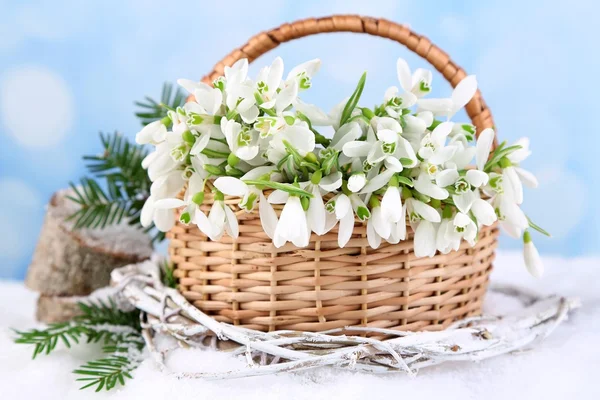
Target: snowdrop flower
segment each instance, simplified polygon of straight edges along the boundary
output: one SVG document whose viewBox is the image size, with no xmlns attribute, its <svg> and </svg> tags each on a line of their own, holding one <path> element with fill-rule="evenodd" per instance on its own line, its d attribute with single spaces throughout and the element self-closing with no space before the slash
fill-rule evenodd
<svg viewBox="0 0 600 400">
<path fill-rule="evenodd" d="M 329 213 L 333 213 L 339 222 L 338 235 L 338 244 L 340 248 L 343 248 L 348 242 L 352 235 L 354 227 L 354 215 L 352 203 L 349 197 L 345 193 L 340 193 L 326 203 L 326 209 Z"/>
<path fill-rule="evenodd" d="M 215 241 L 219 241 L 225 231 L 231 237 L 235 239 L 239 236 L 239 227 L 236 215 L 233 212 L 229 206 L 224 203 L 224 198 L 222 193 L 216 192 L 214 196 L 213 204 L 207 218 L 202 212 L 196 214 L 195 222 L 200 230 L 212 240 Z"/>
<path fill-rule="evenodd" d="M 446 146 L 445 143 L 454 123 L 445 122 L 438 125 L 430 134 L 426 134 L 422 140 L 421 147 L 418 151 L 419 156 L 423 159 L 427 161 L 430 166 L 436 167 L 436 168 L 428 171 L 432 176 L 437 172 L 437 166 L 442 164 L 451 159 L 456 151 L 455 146 Z"/>
<path fill-rule="evenodd" d="M 371 200 L 371 218 L 368 219 L 367 224 L 367 239 L 370 246 L 375 249 L 380 246 L 382 239 L 387 240 L 391 235 L 393 224 L 384 215 L 379 201 L 375 196 Z M 401 221 L 405 226 L 405 220 Z"/>
<path fill-rule="evenodd" d="M 312 86 L 312 77 L 319 71 L 321 64 L 320 59 L 313 59 L 297 66 L 292 69 L 288 74 L 285 82 L 285 86 L 289 86 L 293 83 L 297 84 L 298 90 L 306 90 Z"/>
<path fill-rule="evenodd" d="M 394 86 L 388 88 L 384 96 L 384 100 L 386 105 L 386 112 L 392 117 L 397 118 L 401 109 L 405 109 L 410 107 L 416 103 L 418 98 L 429 92 L 432 78 L 431 71 L 426 70 L 419 68 L 411 76 L 411 72 L 407 62 L 400 57 L 397 61 L 397 73 L 399 82 L 403 92 L 399 94 L 399 89 Z"/>
<path fill-rule="evenodd" d="M 269 147 L 266 152 L 268 160 L 274 164 L 278 164 L 282 159 L 288 155 L 284 141 L 290 145 L 299 153 L 301 157 L 305 157 L 308 153 L 313 151 L 316 144 L 314 134 L 305 126 L 299 124 L 288 127 L 273 137 L 269 143 Z"/>
<path fill-rule="evenodd" d="M 418 104 L 419 110 L 431 111 L 435 116 L 445 116 L 449 119 L 468 103 L 476 93 L 477 89 L 477 82 L 474 74 L 466 77 L 457 85 L 453 91 L 451 98 L 443 99 L 419 99 Z"/>
<path fill-rule="evenodd" d="M 523 235 L 524 248 L 523 252 L 525 264 L 528 271 L 533 277 L 538 278 L 542 276 L 544 271 L 544 267 L 540 257 L 539 253 L 532 240 L 529 231 L 526 230 Z"/>
<path fill-rule="evenodd" d="M 135 137 L 136 143 L 141 144 L 157 144 L 162 142 L 166 139 L 167 129 L 165 125 L 163 120 L 159 120 L 151 123 L 147 125 L 138 132 Z"/>
<path fill-rule="evenodd" d="M 453 220 L 448 218 L 444 218 L 441 222 L 437 232 L 436 241 L 436 247 L 439 252 L 443 254 L 447 254 L 451 251 L 455 251 L 459 249 L 461 240 L 460 236 L 454 234 L 454 227 Z"/>
<path fill-rule="evenodd" d="M 275 247 L 279 248 L 289 241 L 298 247 L 307 247 L 310 237 L 310 231 L 307 216 L 304 210 L 299 197 L 291 195 L 288 199 L 282 211 L 274 232 L 273 241 Z"/>
<path fill-rule="evenodd" d="M 225 118 L 221 118 L 221 127 L 225 135 L 228 146 L 233 154 L 242 160 L 248 161 L 254 159 L 258 154 L 260 148 L 258 141 L 258 132 L 233 120 L 228 120 Z"/>
<path fill-rule="evenodd" d="M 402 209 L 403 207 L 401 199 L 401 193 L 396 176 L 392 176 L 390 180 L 389 185 L 385 193 L 382 198 L 381 202 L 381 206 L 383 217 L 390 220 L 391 222 L 396 223 L 400 221 L 402 217 Z"/>
<path fill-rule="evenodd" d="M 348 179 L 348 189 L 353 192 L 355 193 L 360 191 L 365 185 L 367 181 L 364 172 L 356 172 L 358 173 L 353 173 Z"/>
<path fill-rule="evenodd" d="M 414 182 L 414 188 L 419 192 L 434 199 L 443 200 L 449 197 L 449 192 L 438 185 L 433 183 L 427 173 L 421 172 L 418 177 Z"/>
<path fill-rule="evenodd" d="M 477 227 L 471 218 L 462 212 L 458 212 L 452 221 L 453 229 L 454 234 L 461 239 L 465 240 L 472 246 L 474 245 L 478 230 Z"/>
<path fill-rule="evenodd" d="M 270 66 L 265 67 L 260 70 L 255 87 L 256 92 L 261 100 L 260 107 L 266 109 L 274 108 L 276 101 L 276 97 L 277 91 L 280 87 L 284 68 L 283 60 L 279 57 L 276 57 Z"/>
<path fill-rule="evenodd" d="M 415 246 L 415 255 L 418 257 L 434 257 L 436 250 L 437 223 L 441 222 L 441 218 L 439 212 L 432 207 L 420 201 L 409 197 L 406 201 L 409 220 L 415 232 L 414 242 Z"/>
</svg>

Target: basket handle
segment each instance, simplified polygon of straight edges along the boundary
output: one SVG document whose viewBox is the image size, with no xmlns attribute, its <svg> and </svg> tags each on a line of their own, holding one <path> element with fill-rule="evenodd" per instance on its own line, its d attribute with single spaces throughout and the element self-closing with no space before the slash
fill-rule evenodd
<svg viewBox="0 0 600 400">
<path fill-rule="evenodd" d="M 239 48 L 234 50 L 214 66 L 213 70 L 204 77 L 202 81 L 209 84 L 224 73 L 224 67 L 233 65 L 238 59 L 247 58 L 250 62 L 282 43 L 307 36 L 327 32 L 349 32 L 364 33 L 393 40 L 405 46 L 422 57 L 440 72 L 454 88 L 467 75 L 465 71 L 451 60 L 449 56 L 425 37 L 415 33 L 405 26 L 383 19 L 353 15 L 334 15 L 320 18 L 311 18 L 284 24 L 272 30 L 260 33 L 251 38 L 248 42 Z M 486 129 L 494 126 L 492 115 L 478 90 L 466 107 L 466 112 L 477 129 L 477 134 Z M 498 144 L 495 139 L 494 148 Z"/>
</svg>

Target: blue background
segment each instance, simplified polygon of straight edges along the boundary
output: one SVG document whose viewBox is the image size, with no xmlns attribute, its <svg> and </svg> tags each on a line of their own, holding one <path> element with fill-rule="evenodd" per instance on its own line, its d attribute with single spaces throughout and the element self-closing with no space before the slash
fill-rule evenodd
<svg viewBox="0 0 600 400">
<path fill-rule="evenodd" d="M 477 74 L 480 88 L 493 112 L 501 139 L 513 141 L 524 135 L 531 137 L 533 154 L 523 165 L 538 175 L 541 188 L 526 192 L 525 212 L 555 235 L 553 239 L 538 238 L 537 243 L 543 254 L 581 255 L 598 254 L 600 215 L 596 210 L 598 153 L 600 138 L 592 118 L 598 109 L 596 98 L 600 90 L 597 73 L 600 68 L 597 40 L 600 34 L 597 18 L 600 8 L 596 1 L 467 1 L 463 2 L 343 0 L 337 1 L 224 1 L 0 1 L 0 213 L 0 277 L 23 278 L 44 216 L 44 206 L 53 192 L 84 174 L 81 155 L 99 152 L 98 132 L 120 130 L 131 138 L 139 128 L 132 103 L 146 94 L 158 97 L 162 83 L 180 78 L 198 79 L 233 48 L 242 45 L 251 35 L 295 19 L 339 13 L 358 13 L 406 23 L 444 49 L 470 73 Z M 361 73 L 367 69 L 369 76 L 362 103 L 368 106 L 380 102 L 386 87 L 397 84 L 395 60 L 402 55 L 413 68 L 426 66 L 423 61 L 392 41 L 352 34 L 329 34 L 285 44 L 258 60 L 251 69 L 253 74 L 279 54 L 284 58 L 287 68 L 314 57 L 324 62 L 311 90 L 302 97 L 327 110 L 352 91 Z M 439 74 L 434 75 L 434 95 L 447 97 L 451 89 Z M 502 243 L 503 248 L 519 248 L 520 242 L 506 239 Z"/>
</svg>

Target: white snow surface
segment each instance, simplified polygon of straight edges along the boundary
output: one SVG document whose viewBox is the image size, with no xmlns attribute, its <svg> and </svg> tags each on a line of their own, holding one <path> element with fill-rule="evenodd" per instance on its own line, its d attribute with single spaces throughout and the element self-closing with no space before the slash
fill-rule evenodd
<svg viewBox="0 0 600 400">
<path fill-rule="evenodd" d="M 328 369 L 322 369 L 293 374 L 257 377 L 226 381 L 181 380 L 160 372 L 149 358 L 134 373 L 134 379 L 126 381 L 126 386 L 97 394 L 90 390 L 80 391 L 71 371 L 87 361 L 100 355 L 99 349 L 79 345 L 70 351 L 60 348 L 49 356 L 40 356 L 32 362 L 30 346 L 12 344 L 12 328 L 24 330 L 36 326 L 33 316 L 36 294 L 29 291 L 19 282 L 0 282 L 0 399 L 141 399 L 145 400 L 208 399 L 312 399 L 484 399 L 600 399 L 600 381 L 597 377 L 600 357 L 600 258 L 545 258 L 546 275 L 538 281 L 527 275 L 519 253 L 500 253 L 492 277 L 492 282 L 517 284 L 544 293 L 579 297 L 584 304 L 546 340 L 532 349 L 476 363 L 459 362 L 446 364 L 422 370 L 415 379 L 402 374 L 382 376 Z M 244 367 L 244 360 L 213 351 L 181 350 L 171 356 L 169 365 L 177 364 L 180 370 L 199 371 L 236 369 Z M 500 295 L 490 295 L 486 298 L 485 311 L 492 314 L 509 312 L 519 306 L 516 300 Z"/>
</svg>

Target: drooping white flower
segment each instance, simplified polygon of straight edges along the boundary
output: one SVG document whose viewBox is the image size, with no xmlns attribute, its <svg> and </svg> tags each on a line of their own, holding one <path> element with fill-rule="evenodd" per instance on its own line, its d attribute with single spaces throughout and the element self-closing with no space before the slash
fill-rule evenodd
<svg viewBox="0 0 600 400">
<path fill-rule="evenodd" d="M 386 111 L 390 116 L 395 118 L 399 116 L 400 110 L 408 108 L 415 104 L 418 98 L 431 91 L 430 87 L 432 78 L 431 71 L 426 70 L 419 68 L 411 75 L 410 69 L 407 63 L 404 59 L 400 58 L 397 61 L 397 73 L 402 92 L 395 86 L 388 88 L 384 96 L 384 100 L 386 105 Z"/>
<path fill-rule="evenodd" d="M 230 149 L 233 154 L 242 160 L 248 161 L 254 159 L 258 154 L 260 149 L 258 141 L 258 131 L 249 128 L 233 120 L 228 120 L 225 118 L 221 118 L 221 126 Z"/>
<path fill-rule="evenodd" d="M 299 90 L 306 90 L 312 86 L 312 79 L 320 69 L 321 63 L 320 59 L 314 59 L 303 63 L 295 67 L 289 72 L 285 81 L 286 86 L 296 83 Z"/>
<path fill-rule="evenodd" d="M 345 193 L 340 193 L 327 202 L 326 206 L 326 210 L 334 215 L 336 220 L 339 221 L 338 234 L 338 244 L 340 248 L 343 248 L 348 242 L 352 235 L 354 227 L 354 213 L 352 203 L 349 197 Z"/>
<path fill-rule="evenodd" d="M 414 188 L 420 193 L 435 199 L 443 200 L 449 197 L 449 192 L 438 185 L 433 183 L 427 173 L 421 172 L 418 177 L 414 182 Z"/>
<path fill-rule="evenodd" d="M 444 218 L 441 222 L 437 232 L 436 241 L 436 247 L 439 252 L 443 254 L 448 254 L 449 252 L 458 250 L 460 246 L 461 238 L 454 233 L 454 227 L 453 220 L 448 218 Z"/>
<path fill-rule="evenodd" d="M 437 250 L 436 243 L 437 225 L 427 220 L 420 220 L 415 231 L 414 242 L 414 252 L 416 257 L 433 257 Z"/>
<path fill-rule="evenodd" d="M 454 232 L 459 238 L 465 240 L 472 246 L 474 245 L 478 230 L 477 227 L 471 218 L 467 215 L 461 212 L 458 212 L 452 221 Z"/>
<path fill-rule="evenodd" d="M 422 140 L 420 149 L 418 151 L 419 156 L 430 164 L 435 166 L 444 164 L 446 161 L 450 160 L 456 151 L 456 147 L 452 146 L 447 146 L 445 145 L 448 135 L 452 129 L 453 123 L 445 122 L 438 125 L 430 134 L 426 134 Z"/>
<path fill-rule="evenodd" d="M 473 201 L 470 210 L 473 214 L 477 220 L 479 224 L 486 226 L 490 226 L 497 220 L 497 216 L 492 205 L 488 202 L 480 198 L 478 198 Z"/>
<path fill-rule="evenodd" d="M 395 223 L 401 220 L 402 216 L 402 209 L 401 192 L 398 186 L 390 186 L 386 190 L 382 198 L 381 202 L 381 206 L 383 217 L 390 220 L 390 221 Z"/>
<path fill-rule="evenodd" d="M 135 139 L 137 144 L 150 144 L 148 143 L 157 144 L 162 142 L 166 139 L 167 129 L 162 120 L 158 120 L 150 123 L 143 128 L 137 133 Z"/>
<path fill-rule="evenodd" d="M 540 278 L 543 274 L 544 268 L 540 255 L 531 238 L 529 231 L 525 231 L 523 235 L 524 248 L 523 251 L 524 260 L 526 267 L 528 271 L 532 276 L 536 278 Z"/>
<path fill-rule="evenodd" d="M 466 77 L 457 85 L 453 91 L 451 98 L 441 99 L 418 99 L 418 106 L 419 110 L 431 111 L 435 116 L 445 116 L 449 119 L 467 104 L 473 97 L 477 90 L 477 82 L 474 74 Z"/>
<path fill-rule="evenodd" d="M 217 193 L 210 211 L 208 217 L 205 217 L 203 213 L 197 213 L 196 216 L 195 222 L 200 230 L 208 236 L 211 240 L 216 241 L 220 240 L 224 232 L 225 232 L 234 239 L 238 237 L 239 233 L 239 227 L 236 215 L 233 212 L 229 206 L 225 204 L 221 194 L 219 197 Z"/>
<path fill-rule="evenodd" d="M 348 189 L 353 192 L 355 193 L 360 191 L 365 185 L 367 181 L 364 172 L 356 172 L 358 173 L 353 173 L 348 179 Z"/>
<path fill-rule="evenodd" d="M 310 231 L 307 216 L 302 206 L 300 198 L 296 196 L 289 196 L 282 211 L 278 222 L 274 232 L 273 241 L 274 245 L 278 248 L 289 242 L 293 243 L 296 247 L 307 247 L 310 237 Z"/>
<path fill-rule="evenodd" d="M 371 210 L 371 218 L 368 219 L 367 224 L 367 238 L 370 246 L 375 249 L 379 247 L 382 239 L 387 240 L 391 234 L 393 224 L 388 219 L 384 217 L 380 204 L 376 204 Z M 401 222 L 405 224 L 405 220 Z"/>
</svg>

